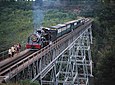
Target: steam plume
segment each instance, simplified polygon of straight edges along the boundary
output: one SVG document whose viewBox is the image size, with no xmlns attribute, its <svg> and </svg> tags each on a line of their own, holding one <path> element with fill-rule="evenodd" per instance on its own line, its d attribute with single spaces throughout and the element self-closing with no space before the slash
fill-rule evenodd
<svg viewBox="0 0 115 85">
<path fill-rule="evenodd" d="M 44 16 L 43 13 L 43 8 L 42 10 L 43 4 L 43 0 L 37 0 L 33 2 L 33 19 L 34 31 L 37 29 L 39 29 L 42 24 Z"/>
</svg>

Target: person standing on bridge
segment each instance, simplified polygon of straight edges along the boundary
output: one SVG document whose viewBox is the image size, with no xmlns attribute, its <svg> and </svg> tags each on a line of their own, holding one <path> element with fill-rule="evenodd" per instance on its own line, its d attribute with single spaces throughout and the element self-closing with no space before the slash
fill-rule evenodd
<svg viewBox="0 0 115 85">
<path fill-rule="evenodd" d="M 21 49 L 21 44 L 19 43 L 17 43 L 17 48 L 19 53 Z"/>
<path fill-rule="evenodd" d="M 15 47 L 13 45 L 11 48 L 12 54 L 12 58 L 14 55 L 15 51 Z"/>
<path fill-rule="evenodd" d="M 10 49 L 9 48 L 8 53 L 9 57 L 12 57 L 12 50 Z"/>
</svg>

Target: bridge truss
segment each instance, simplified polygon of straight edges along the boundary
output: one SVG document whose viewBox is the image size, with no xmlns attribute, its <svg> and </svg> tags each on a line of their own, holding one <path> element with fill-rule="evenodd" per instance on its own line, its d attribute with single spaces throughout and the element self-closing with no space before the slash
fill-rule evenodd
<svg viewBox="0 0 115 85">
<path fill-rule="evenodd" d="M 7 80 L 16 81 L 26 79 L 31 79 L 33 83 L 33 81 L 39 81 L 40 85 L 89 85 L 89 79 L 92 75 L 92 64 L 91 53 L 90 44 L 92 44 L 92 37 L 91 24 L 92 20 L 90 20 L 90 21 L 83 25 L 79 27 L 75 30 L 67 34 L 66 34 L 51 44 L 27 57 L 27 58 L 21 61 L 20 60 L 20 64 L 22 62 L 23 64 L 19 66 L 17 64 L 17 68 L 12 70 L 6 75 L 4 80 L 7 81 Z"/>
<path fill-rule="evenodd" d="M 41 75 L 37 76 L 31 80 L 33 81 L 38 79 L 39 80 L 41 85 L 89 85 L 89 77 L 93 76 L 92 75 L 92 63 L 91 54 L 90 45 L 92 42 L 92 38 L 91 25 L 86 29 L 84 30 L 79 33 L 80 35 L 78 37 L 74 37 L 67 41 L 62 45 L 61 46 L 59 50 L 62 50 L 61 51 L 61 53 L 56 53 L 58 50 L 53 50 L 53 54 L 52 52 L 53 57 L 51 62 L 49 63 L 41 74 Z M 68 47 L 65 46 L 69 45 L 68 46 Z M 57 54 L 59 55 L 56 55 Z"/>
</svg>

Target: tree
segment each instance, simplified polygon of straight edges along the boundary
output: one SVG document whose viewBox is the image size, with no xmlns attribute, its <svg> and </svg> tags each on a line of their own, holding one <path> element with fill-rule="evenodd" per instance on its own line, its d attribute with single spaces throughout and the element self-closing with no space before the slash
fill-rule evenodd
<svg viewBox="0 0 115 85">
<path fill-rule="evenodd" d="M 97 18 L 98 23 L 98 27 L 99 28 L 95 27 L 96 29 L 93 30 L 95 34 L 96 43 L 97 49 L 95 48 L 97 54 L 96 58 L 98 57 L 97 61 L 96 62 L 96 73 L 94 74 L 96 82 L 95 80 L 95 84 L 98 85 L 114 85 L 115 83 L 115 56 L 115 35 L 114 37 L 115 33 L 115 17 L 114 19 L 115 11 L 115 5 L 111 4 L 101 4 L 101 5 L 100 9 L 98 6 L 98 11 L 95 11 L 97 15 L 96 17 L 99 17 Z"/>
<path fill-rule="evenodd" d="M 102 58 L 98 64 L 97 69 L 98 70 L 96 76 L 97 74 L 97 85 L 114 85 L 115 83 L 115 52 L 114 54 L 115 50 L 114 50 L 110 51 L 110 52 L 105 54 L 106 56 Z"/>
<path fill-rule="evenodd" d="M 103 3 L 105 4 L 109 4 L 112 3 L 110 4 L 114 3 L 114 0 L 99 0 Z"/>
</svg>

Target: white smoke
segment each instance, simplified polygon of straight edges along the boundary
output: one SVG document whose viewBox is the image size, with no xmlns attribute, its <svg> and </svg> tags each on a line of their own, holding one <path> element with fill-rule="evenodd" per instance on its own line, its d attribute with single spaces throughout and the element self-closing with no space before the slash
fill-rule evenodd
<svg viewBox="0 0 115 85">
<path fill-rule="evenodd" d="M 36 30 L 41 28 L 43 20 L 44 20 L 44 16 L 45 10 L 44 12 L 43 7 L 47 6 L 48 7 L 53 8 L 54 6 L 58 6 L 58 8 L 60 4 L 60 0 L 36 0 L 34 1 L 33 2 L 33 19 L 34 31 L 36 31 Z"/>
<path fill-rule="evenodd" d="M 41 26 L 44 18 L 43 10 L 42 6 L 43 8 L 43 1 L 41 0 L 37 0 L 33 2 L 33 19 L 34 31 L 37 31 L 35 30 L 40 29 Z"/>
</svg>

